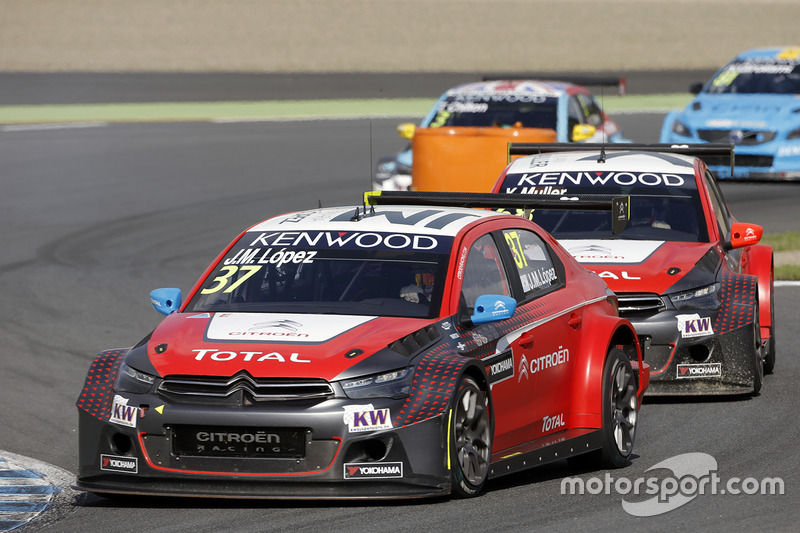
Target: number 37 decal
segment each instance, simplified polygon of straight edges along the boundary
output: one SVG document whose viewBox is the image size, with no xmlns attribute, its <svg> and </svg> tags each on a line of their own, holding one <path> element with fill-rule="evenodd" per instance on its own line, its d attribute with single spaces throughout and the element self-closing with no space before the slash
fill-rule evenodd
<svg viewBox="0 0 800 533">
<path fill-rule="evenodd" d="M 250 266 L 246 265 L 244 266 L 225 266 L 221 268 L 220 275 L 214 278 L 214 284 L 210 287 L 201 290 L 200 294 L 212 294 L 223 290 L 224 293 L 231 293 L 263 267 L 259 265 Z M 231 284 L 232 279 L 240 270 L 243 274 Z"/>
</svg>

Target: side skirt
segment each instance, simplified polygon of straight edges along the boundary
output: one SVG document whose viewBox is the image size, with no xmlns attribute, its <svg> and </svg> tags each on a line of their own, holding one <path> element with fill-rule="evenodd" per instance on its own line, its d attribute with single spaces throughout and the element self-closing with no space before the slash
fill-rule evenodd
<svg viewBox="0 0 800 533">
<path fill-rule="evenodd" d="M 488 478 L 492 479 L 559 460 L 589 452 L 602 448 L 602 429 L 572 429 L 547 436 L 493 455 Z"/>
</svg>

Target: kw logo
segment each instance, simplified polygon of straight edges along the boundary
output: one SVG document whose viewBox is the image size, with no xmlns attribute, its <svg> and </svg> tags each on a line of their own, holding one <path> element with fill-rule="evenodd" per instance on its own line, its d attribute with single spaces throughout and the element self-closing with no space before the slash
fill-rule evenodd
<svg viewBox="0 0 800 533">
<path fill-rule="evenodd" d="M 362 432 L 386 429 L 392 429 L 391 415 L 389 408 L 379 409 L 375 409 L 371 403 L 366 405 L 348 406 L 344 407 L 344 422 L 348 427 L 349 432 Z"/>
</svg>

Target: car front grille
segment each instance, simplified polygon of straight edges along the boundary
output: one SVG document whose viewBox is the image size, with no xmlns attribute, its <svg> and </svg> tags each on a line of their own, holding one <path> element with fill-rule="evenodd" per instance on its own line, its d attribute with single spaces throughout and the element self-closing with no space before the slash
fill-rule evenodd
<svg viewBox="0 0 800 533">
<path fill-rule="evenodd" d="M 665 309 L 665 305 L 661 297 L 656 294 L 642 293 L 644 294 L 618 294 L 619 312 L 621 316 L 650 314 L 654 314 Z"/>
<path fill-rule="evenodd" d="M 735 157 L 735 165 L 738 167 L 771 167 L 773 164 L 773 156 L 763 155 L 736 154 Z M 705 155 L 701 157 L 708 166 L 721 166 L 730 167 L 730 156 L 707 156 Z"/>
<path fill-rule="evenodd" d="M 731 143 L 748 146 L 763 144 L 774 139 L 776 135 L 775 131 L 761 130 L 735 130 L 699 129 L 697 134 L 703 141 L 713 143 Z"/>
<path fill-rule="evenodd" d="M 158 387 L 159 394 L 179 403 L 207 403 L 227 405 L 244 405 L 270 401 L 308 400 L 332 398 L 335 394 L 332 386 L 325 380 L 311 380 L 264 378 L 255 378 L 243 371 L 232 377 L 198 376 L 167 376 Z"/>
<path fill-rule="evenodd" d="M 735 155 L 735 162 L 736 166 L 759 167 L 772 167 L 774 158 L 772 156 L 750 155 Z"/>
</svg>

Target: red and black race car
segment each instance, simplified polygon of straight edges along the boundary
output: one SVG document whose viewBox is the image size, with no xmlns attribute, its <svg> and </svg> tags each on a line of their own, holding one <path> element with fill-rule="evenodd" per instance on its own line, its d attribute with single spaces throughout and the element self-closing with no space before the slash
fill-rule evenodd
<svg viewBox="0 0 800 533">
<path fill-rule="evenodd" d="M 487 479 L 568 457 L 619 468 L 630 459 L 638 422 L 638 410 L 650 379 L 632 325 L 617 314 L 617 299 L 600 277 L 584 269 L 552 238 L 528 220 L 487 210 L 429 206 L 366 206 L 318 209 L 277 216 L 247 229 L 224 249 L 183 301 L 179 289 L 157 289 L 150 295 L 155 308 L 168 316 L 135 347 L 103 351 L 92 362 L 79 400 L 79 471 L 75 488 L 102 494 L 213 496 L 249 498 L 404 498 L 452 494 L 463 498 L 479 493 Z M 381 197 L 369 196 L 365 202 L 381 204 Z"/>
<path fill-rule="evenodd" d="M 759 393 L 764 373 L 773 371 L 775 360 L 775 322 L 773 312 L 773 248 L 759 243 L 763 229 L 755 224 L 737 222 L 731 214 L 713 174 L 703 160 L 734 160 L 731 145 L 627 145 L 622 149 L 602 145 L 544 144 L 511 144 L 509 157 L 520 156 L 507 166 L 492 190 L 499 193 L 532 195 L 550 201 L 588 194 L 596 194 L 630 198 L 622 208 L 626 218 L 620 233 L 614 234 L 607 218 L 564 202 L 566 209 L 533 209 L 530 218 L 553 235 L 580 263 L 603 278 L 620 299 L 620 315 L 630 319 L 640 337 L 644 360 L 651 366 L 652 382 L 647 394 L 681 395 Z"/>
</svg>

